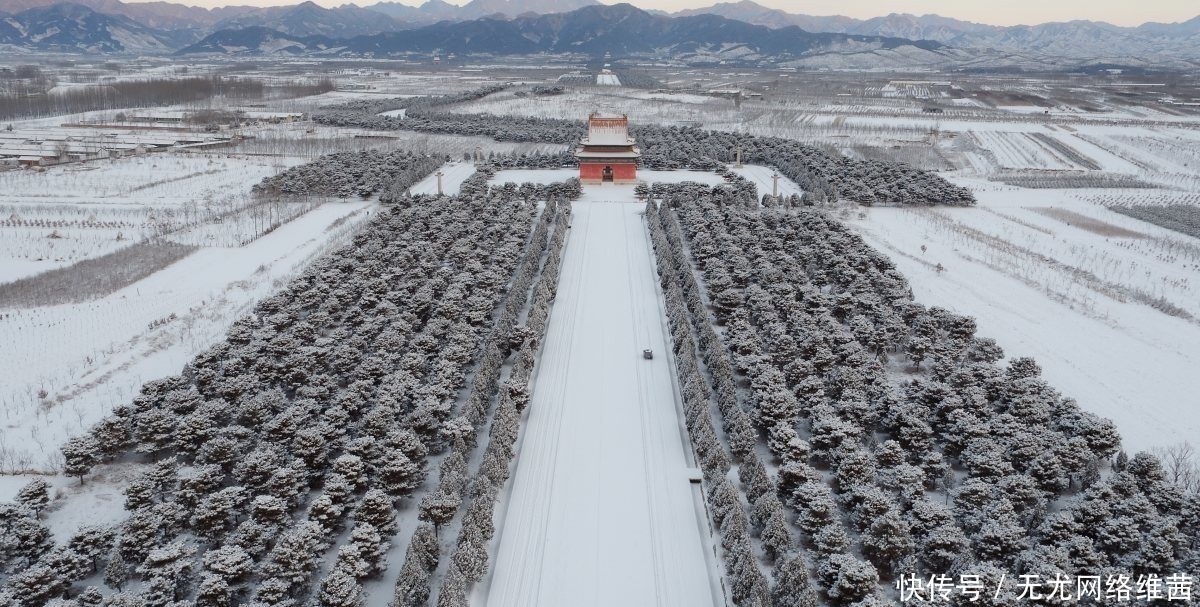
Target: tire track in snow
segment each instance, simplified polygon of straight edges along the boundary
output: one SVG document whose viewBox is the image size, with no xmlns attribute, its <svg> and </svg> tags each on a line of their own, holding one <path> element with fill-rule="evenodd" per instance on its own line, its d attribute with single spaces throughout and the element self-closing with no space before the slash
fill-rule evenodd
<svg viewBox="0 0 1200 607">
<path fill-rule="evenodd" d="M 512 575 L 502 577 L 499 586 L 499 597 L 489 597 L 489 602 L 497 598 L 500 605 L 536 605 L 539 600 L 535 593 L 544 563 L 545 538 L 552 508 L 551 493 L 559 446 L 561 442 L 560 430 L 571 357 L 569 347 L 577 325 L 578 305 L 556 307 L 552 312 L 562 314 L 562 326 L 567 327 L 568 339 L 554 339 L 552 347 L 541 354 L 545 364 L 539 369 L 534 384 L 542 393 L 535 390 L 526 419 L 526 435 L 534 433 L 547 436 L 547 440 L 522 440 L 516 468 L 513 473 L 514 482 L 521 467 L 533 470 L 533 477 L 540 480 L 531 486 L 515 487 L 511 499 L 513 509 L 532 509 L 542 504 L 539 517 L 520 516 L 513 522 L 517 524 L 510 528 L 507 515 L 498 540 L 502 547 L 510 545 L 502 541 L 503 536 L 513 534 L 522 540 L 513 552 L 501 550 L 497 552 L 497 564 L 516 565 L 517 571 Z M 559 293 L 573 293 L 570 302 L 579 302 L 582 288 L 582 268 L 564 266 L 560 272 L 560 280 L 567 276 L 566 284 L 560 285 Z M 586 247 L 589 222 L 585 217 L 578 247 Z M 577 232 L 572 232 L 565 247 L 573 246 Z M 573 266 L 581 266 L 585 258 L 581 255 L 575 257 Z M 530 575 L 531 564 L 536 561 L 536 576 Z M 541 413 L 553 411 L 553 415 L 543 419 Z M 539 372 L 548 367 L 553 374 Z M 575 223 L 581 218 L 577 215 L 570 220 Z M 527 423 L 537 416 L 537 424 Z M 498 587 L 493 587 L 490 592 L 495 593 Z M 540 522 L 536 529 L 530 529 Z"/>
<path fill-rule="evenodd" d="M 665 566 L 662 553 L 663 540 L 659 535 L 663 526 L 658 516 L 660 511 L 656 504 L 655 486 L 659 479 L 655 478 L 652 462 L 662 461 L 662 457 L 654 447 L 659 443 L 653 439 L 653 428 L 649 410 L 652 400 L 646 378 L 643 373 L 643 364 L 635 364 L 638 392 L 638 403 L 642 448 L 644 479 L 651 532 L 649 536 L 654 573 L 655 605 L 663 606 L 663 570 Z M 621 218 L 625 238 L 626 276 L 630 297 L 627 302 L 633 321 L 631 327 L 636 342 L 650 348 L 649 334 L 644 321 L 641 308 L 633 298 L 633 294 L 637 293 L 634 276 L 638 273 L 632 255 L 629 230 L 629 215 Z"/>
<path fill-rule="evenodd" d="M 540 580 L 545 570 L 545 560 L 546 544 L 551 516 L 554 512 L 553 503 L 553 494 L 559 450 L 562 443 L 562 424 L 566 407 L 566 396 L 574 352 L 570 350 L 578 324 L 578 315 L 584 281 L 582 268 L 572 274 L 574 293 L 572 300 L 575 304 L 567 310 L 569 316 L 566 320 L 567 332 L 567 339 L 560 340 L 555 352 L 555 360 L 564 361 L 556 370 L 552 387 L 550 402 L 555 413 L 551 427 L 546 429 L 548 435 L 554 437 L 551 450 L 552 454 L 550 458 L 540 458 L 542 482 L 537 485 L 546 497 L 535 502 L 545 504 L 542 514 L 538 519 L 541 523 L 538 536 L 539 542 L 534 546 L 537 556 L 537 574 L 535 579 L 523 578 L 523 584 Z M 579 247 L 586 249 L 591 224 L 590 218 L 585 224 Z M 526 593 L 522 593 L 522 604 L 535 605 L 542 603 L 539 593 L 530 604 Z M 580 255 L 580 266 L 585 259 Z"/>
<path fill-rule="evenodd" d="M 559 297 L 551 317 L 545 348 L 534 378 L 533 394 L 512 486 L 499 528 L 497 559 L 487 599 L 487 607 L 607 607 L 611 605 L 703 607 L 715 604 L 705 547 L 707 538 L 696 511 L 691 486 L 685 482 L 686 444 L 681 440 L 676 388 L 671 380 L 669 356 L 643 362 L 639 351 L 647 346 L 669 352 L 659 293 L 653 274 L 653 258 L 631 189 L 585 189 L 585 200 L 576 205 L 575 233 L 568 241 Z M 621 195 L 617 202 L 597 203 L 598 196 L 611 191 Z"/>
</svg>

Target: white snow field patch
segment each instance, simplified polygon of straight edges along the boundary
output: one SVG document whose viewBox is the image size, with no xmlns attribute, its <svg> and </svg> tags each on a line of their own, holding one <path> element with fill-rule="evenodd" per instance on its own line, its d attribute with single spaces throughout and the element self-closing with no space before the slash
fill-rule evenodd
<svg viewBox="0 0 1200 607">
<path fill-rule="evenodd" d="M 489 584 L 479 590 L 489 607 L 660 605 L 699 607 L 720 604 L 712 584 L 719 578 L 707 557 L 712 555 L 699 488 L 689 482 L 690 457 L 680 416 L 664 315 L 641 204 L 633 201 L 633 187 L 586 187 L 584 198 L 576 203 L 556 302 L 551 315 L 508 500 L 500 517 L 496 565 Z M 642 349 L 651 347 L 656 355 L 653 360 L 642 359 Z"/>
<path fill-rule="evenodd" d="M 560 182 L 579 176 L 579 168 L 566 169 L 515 170 L 504 170 L 496 172 L 491 181 L 498 184 L 511 182 L 519 184 L 527 182 L 545 184 Z M 669 183 L 695 182 L 707 185 L 716 185 L 725 182 L 721 176 L 711 171 L 687 170 L 664 171 L 644 170 L 638 169 L 638 181 L 651 184 L 656 182 Z M 630 201 L 635 199 L 632 187 L 623 187 L 610 185 L 602 186 L 588 186 L 584 188 L 584 196 L 581 200 L 593 199 L 597 196 L 627 196 Z"/>
<path fill-rule="evenodd" d="M 66 542 L 77 530 L 90 525 L 115 525 L 125 520 L 129 514 L 124 510 L 125 489 L 133 479 L 146 471 L 147 465 L 124 463 L 98 465 L 86 484 L 81 484 L 77 478 L 54 475 L 0 475 L 0 503 L 14 501 L 17 494 L 26 484 L 36 478 L 41 478 L 49 484 L 50 503 L 41 515 L 42 522 L 46 525 L 57 543 Z"/>
<path fill-rule="evenodd" d="M 231 324 L 262 298 L 273 293 L 329 248 L 346 241 L 374 202 L 325 203 L 243 247 L 206 247 L 126 287 L 91 302 L 0 311 L 0 355 L 0 473 L 55 470 L 62 462 L 58 447 L 69 438 L 81 434 L 118 405 L 129 403 L 144 382 L 177 373 L 195 354 L 219 340 Z"/>
<path fill-rule="evenodd" d="M 1122 216 L 1057 190 L 975 189 L 981 205 L 977 208 L 937 209 L 872 208 L 862 218 L 851 222 L 871 245 L 889 256 L 908 280 L 918 301 L 977 318 L 978 334 L 995 338 L 1008 357 L 1034 356 L 1048 381 L 1087 410 L 1115 421 L 1126 451 L 1133 452 L 1172 445 L 1200 436 L 1200 421 L 1194 413 L 1200 388 L 1200 321 L 1170 315 L 1147 302 L 1159 297 L 1200 319 L 1200 305 L 1191 286 L 1200 281 L 1200 243 L 1157 227 Z"/>
<path fill-rule="evenodd" d="M 760 196 L 766 194 L 772 194 L 775 188 L 773 177 L 778 172 L 768 167 L 753 165 L 745 165 L 741 167 L 731 167 L 733 172 L 755 184 Z M 802 195 L 803 191 L 795 182 L 779 174 L 778 187 L 780 196 L 787 197 L 793 195 Z"/>
<path fill-rule="evenodd" d="M 476 172 L 474 164 L 467 162 L 453 162 L 443 165 L 439 170 L 442 174 L 442 190 L 445 195 L 457 195 L 463 182 Z M 414 195 L 423 194 L 436 195 L 438 190 L 436 172 L 410 187 L 410 193 Z"/>
</svg>

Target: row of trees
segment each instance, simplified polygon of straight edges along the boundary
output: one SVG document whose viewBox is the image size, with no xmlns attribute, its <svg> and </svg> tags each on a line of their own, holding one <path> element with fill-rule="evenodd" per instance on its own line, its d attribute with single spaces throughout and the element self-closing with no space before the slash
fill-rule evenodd
<svg viewBox="0 0 1200 607">
<path fill-rule="evenodd" d="M 563 250 L 570 220 L 570 207 L 564 203 L 554 222 L 554 231 L 525 322 L 512 332 L 509 344 L 515 351 L 515 359 L 507 379 L 500 385 L 488 442 L 478 472 L 470 483 L 470 504 L 463 519 L 451 561 L 439 592 L 437 606 L 442 607 L 467 607 L 470 586 L 478 583 L 487 572 L 489 564 L 488 548 L 495 531 L 493 518 L 502 490 L 510 475 L 519 431 L 519 418 L 531 399 L 530 381 L 537 355 L 548 324 L 550 311 L 556 292 Z M 523 293 L 533 285 L 531 276 L 517 285 L 517 291 Z"/>
<path fill-rule="evenodd" d="M 39 605 L 60 594 L 81 603 L 90 590 L 76 596 L 77 584 L 99 567 L 113 592 L 108 604 L 163 605 L 186 599 L 201 607 L 237 604 L 290 605 L 310 600 L 323 605 L 358 605 L 362 581 L 381 572 L 388 541 L 395 532 L 395 508 L 413 504 L 423 484 L 427 458 L 456 439 L 453 406 L 521 257 L 538 208 L 509 189 L 499 188 L 470 197 L 421 197 L 383 213 L 356 236 L 352 245 L 318 261 L 284 290 L 260 303 L 254 314 L 235 323 L 224 342 L 197 356 L 181 375 L 148 383 L 131 405 L 120 407 L 87 434 L 64 445 L 65 471 L 85 481 L 92 467 L 105 461 L 145 462 L 145 472 L 126 487 L 127 521 L 90 539 L 50 549 L 26 506 L 4 516 L 5 542 L 18 547 L 8 568 L 12 573 L 0 595 L 24 605 Z"/>
<path fill-rule="evenodd" d="M 346 198 L 357 196 L 365 198 L 380 191 L 406 190 L 445 163 L 449 159 L 398 150 L 386 152 L 375 149 L 329 154 L 311 162 L 296 166 L 264 179 L 253 187 L 253 193 L 266 196 L 323 196 Z"/>
<path fill-rule="evenodd" d="M 706 130 L 688 127 L 666 127 L 655 125 L 639 125 L 632 129 L 643 150 L 642 165 L 651 169 L 710 169 L 721 163 L 734 163 L 740 149 L 744 161 L 773 166 L 818 201 L 847 199 L 864 204 L 886 203 L 922 205 L 971 205 L 976 201 L 968 189 L 953 185 L 937 174 L 900 164 L 832 156 L 814 147 L 786 139 Z M 383 130 L 400 129 L 438 133 L 490 136 L 499 141 L 577 143 L 587 128 L 583 121 L 512 116 L 447 113 L 446 106 L 483 97 L 502 89 L 489 87 L 457 95 L 390 100 L 358 101 L 322 109 L 313 115 L 314 121 L 325 124 Z M 404 118 L 378 115 L 382 110 L 407 108 Z"/>
<path fill-rule="evenodd" d="M 28 78 L 22 78 L 20 69 L 34 66 L 21 66 L 17 71 L 16 77 L 0 86 L 0 119 L 37 116 L 60 116 L 88 111 L 183 104 L 219 97 L 242 100 L 253 100 L 276 97 L 293 97 L 317 94 L 333 90 L 333 82 L 327 78 L 312 83 L 306 80 L 269 84 L 257 78 L 233 77 L 225 76 L 116 80 L 102 84 L 55 88 L 55 82 L 41 76 L 40 71 Z"/>
<path fill-rule="evenodd" d="M 694 185 L 672 186 L 667 198 L 687 238 L 673 253 L 688 249 L 706 289 L 688 297 L 692 314 L 725 326 L 719 337 L 748 386 L 743 397 L 747 413 L 779 466 L 776 482 L 780 497 L 793 509 L 803 539 L 816 556 L 815 570 L 828 598 L 842 604 L 874 595 L 874 574 L 885 580 L 903 572 L 1003 574 L 1056 571 L 1078 576 L 1106 567 L 1161 574 L 1196 568 L 1200 498 L 1185 496 L 1168 482 L 1154 458 L 1141 454 L 1101 481 L 1100 465 L 1118 451 L 1119 439 L 1111 423 L 1086 413 L 1043 381 L 1033 360 L 1015 358 L 1005 370 L 996 366 L 1003 354 L 992 340 L 974 336 L 974 320 L 913 302 L 906 282 L 886 257 L 872 250 L 846 228 L 815 209 L 759 208 L 754 195 L 732 186 L 706 187 Z M 1107 522 L 1100 530 L 1088 525 L 1098 515 Z M 927 494 L 941 489 L 946 505 Z M 703 352 L 706 332 L 699 332 Z"/>
<path fill-rule="evenodd" d="M 530 298 L 530 289 L 548 244 L 550 228 L 570 211 L 565 205 L 552 200 L 543 211 L 541 220 L 532 234 L 500 315 L 490 334 L 484 340 L 480 362 L 475 372 L 471 390 L 457 417 L 447 424 L 447 432 L 452 436 L 450 453 L 443 462 L 438 487 L 421 501 L 419 518 L 424 522 L 412 538 L 396 585 L 393 603 L 394 607 L 414 607 L 427 604 L 431 593 L 434 573 L 440 561 L 441 549 L 437 539 L 441 528 L 453 523 L 464 502 L 478 496 L 477 483 L 469 483 L 471 476 L 467 463 L 477 448 L 477 437 L 491 421 L 494 428 L 501 418 L 491 419 L 497 394 L 501 391 L 502 373 L 526 332 L 519 319 Z M 472 525 L 484 531 L 490 528 L 490 507 L 486 519 L 476 506 L 467 513 Z M 464 189 L 485 188 L 489 174 L 481 171 L 464 182 Z M 500 472 L 490 465 L 486 468 L 493 474 Z M 477 500 L 470 503 L 481 506 L 487 502 Z M 477 557 L 479 551 L 463 553 Z"/>
<path fill-rule="evenodd" d="M 656 202 L 648 202 L 646 215 L 665 299 L 689 435 L 708 488 L 706 493 L 713 526 L 720 531 L 727 585 L 735 605 L 813 606 L 816 595 L 808 584 L 806 563 L 795 547 L 782 503 L 764 465 L 755 450 L 755 433 L 737 400 L 733 368 L 715 336 L 711 324 L 692 313 L 699 291 L 682 249 L 678 234 L 671 228 L 667 213 L 660 214 Z M 775 563 L 773 589 L 759 566 L 759 559 Z M 712 413 L 714 399 L 721 424 L 714 427 Z M 736 467 L 738 483 L 731 482 L 729 472 Z M 752 536 L 757 536 L 761 549 L 756 548 Z M 701 353 L 697 358 L 697 342 Z"/>
</svg>

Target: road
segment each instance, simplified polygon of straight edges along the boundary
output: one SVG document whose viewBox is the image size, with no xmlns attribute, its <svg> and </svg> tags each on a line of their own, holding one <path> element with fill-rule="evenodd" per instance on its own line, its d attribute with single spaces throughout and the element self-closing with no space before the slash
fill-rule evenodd
<svg viewBox="0 0 1200 607">
<path fill-rule="evenodd" d="M 498 556 L 487 592 L 487 607 L 634 606 L 715 606 L 709 567 L 711 548 L 692 485 L 688 482 L 682 423 L 677 408 L 666 326 L 641 203 L 632 202 L 632 188 L 587 188 L 585 198 L 575 204 L 572 231 L 566 247 L 560 283 L 536 377 L 509 500 L 499 520 Z M 657 356 L 645 361 L 640 353 L 649 346 Z M 605 196 L 630 202 L 603 202 Z"/>
</svg>

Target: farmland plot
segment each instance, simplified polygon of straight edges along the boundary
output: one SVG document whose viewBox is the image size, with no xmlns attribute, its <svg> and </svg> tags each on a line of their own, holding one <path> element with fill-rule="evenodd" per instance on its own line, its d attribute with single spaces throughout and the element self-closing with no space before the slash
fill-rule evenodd
<svg viewBox="0 0 1200 607">
<path fill-rule="evenodd" d="M 0 311 L 0 335 L 6 343 L 16 345 L 0 352 L 5 375 L 0 395 L 5 429 L 0 450 L 0 471 L 10 472 L 25 470 L 52 470 L 61 463 L 57 448 L 68 438 L 80 434 L 115 407 L 129 400 L 143 383 L 175 371 L 194 354 L 217 340 L 235 319 L 326 250 L 351 236 L 355 224 L 368 217 L 372 203 L 330 203 L 314 210 L 250 244 L 239 248 L 207 247 L 131 285 L 91 302 Z"/>
<path fill-rule="evenodd" d="M 1010 356 L 1035 356 L 1048 378 L 1091 411 L 1114 420 L 1123 433 L 1126 449 L 1141 451 L 1194 438 L 1200 428 L 1188 412 L 1200 388 L 1200 378 L 1187 370 L 1200 363 L 1200 307 L 1195 289 L 1200 283 L 1200 243 L 1164 229 L 1119 215 L 1056 190 L 979 190 L 980 208 L 926 211 L 874 208 L 851 223 L 872 244 L 888 254 L 910 281 L 916 296 L 976 318 L 981 332 L 994 336 Z"/>
<path fill-rule="evenodd" d="M 985 131 L 973 133 L 979 145 L 994 155 L 1000 168 L 1007 169 L 1081 169 L 1098 170 L 1099 165 L 1084 156 L 1066 143 L 1047 133 L 1010 133 Z"/>
<path fill-rule="evenodd" d="M 389 150 L 394 149 L 449 155 L 456 158 L 480 150 L 486 155 L 490 153 L 507 154 L 549 153 L 561 151 L 566 147 L 558 144 L 497 142 L 488 137 L 425 133 L 400 130 L 376 131 L 354 128 L 333 127 L 307 123 L 292 125 L 280 125 L 254 132 L 254 138 L 243 141 L 236 147 L 239 153 L 272 156 L 299 156 L 308 160 L 333 152 L 367 149 Z"/>
<path fill-rule="evenodd" d="M 164 153 L 85 164 L 52 167 L 44 172 L 22 171 L 0 171 L 0 281 L 7 281 L 107 253 L 152 237 L 178 232 L 179 242 L 191 245 L 235 246 L 244 243 L 312 208 L 283 205 L 264 205 L 248 196 L 251 185 L 290 166 L 303 162 L 303 158 L 271 158 L 223 154 L 182 154 Z"/>
</svg>

